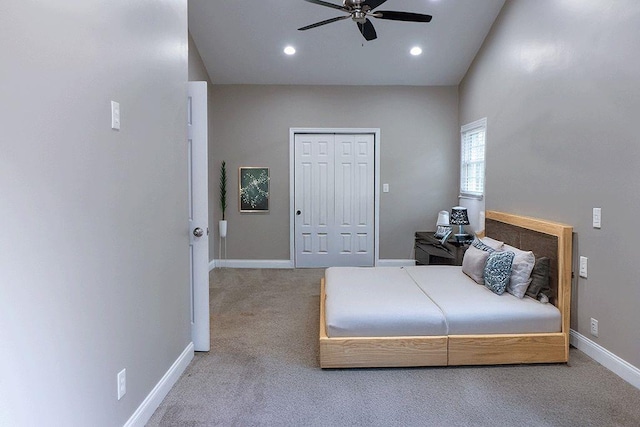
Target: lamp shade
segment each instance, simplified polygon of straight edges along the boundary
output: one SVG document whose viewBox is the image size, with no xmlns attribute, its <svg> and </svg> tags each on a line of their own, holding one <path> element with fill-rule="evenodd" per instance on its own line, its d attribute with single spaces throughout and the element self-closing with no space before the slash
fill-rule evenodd
<svg viewBox="0 0 640 427">
<path fill-rule="evenodd" d="M 439 212 L 436 226 L 448 226 L 450 225 L 449 220 L 449 212 L 445 210 Z"/>
<path fill-rule="evenodd" d="M 452 208 L 451 213 L 450 220 L 450 224 L 455 225 L 466 225 L 470 224 L 467 212 L 467 208 L 459 206 Z"/>
</svg>

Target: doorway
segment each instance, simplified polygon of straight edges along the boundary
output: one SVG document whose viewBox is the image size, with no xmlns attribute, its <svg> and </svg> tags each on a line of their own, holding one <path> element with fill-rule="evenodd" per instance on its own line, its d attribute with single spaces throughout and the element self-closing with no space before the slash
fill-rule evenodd
<svg viewBox="0 0 640 427">
<path fill-rule="evenodd" d="M 379 197 L 377 189 L 379 180 L 379 129 L 291 129 L 290 135 L 291 223 L 291 251 L 292 263 L 296 268 L 340 266 L 372 266 L 378 263 L 378 215 Z"/>
</svg>

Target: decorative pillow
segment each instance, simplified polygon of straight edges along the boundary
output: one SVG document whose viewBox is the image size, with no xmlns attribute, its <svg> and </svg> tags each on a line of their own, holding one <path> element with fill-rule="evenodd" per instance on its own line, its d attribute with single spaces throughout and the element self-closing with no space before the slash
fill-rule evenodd
<svg viewBox="0 0 640 427">
<path fill-rule="evenodd" d="M 484 284 L 484 280 L 483 277 L 485 265 L 490 252 L 494 250 L 487 246 L 487 250 L 483 250 L 478 248 L 472 244 L 464 253 L 462 265 L 462 271 L 480 285 Z"/>
<path fill-rule="evenodd" d="M 495 250 L 497 250 L 496 249 L 486 244 L 481 240 L 476 237 L 474 237 L 473 242 L 472 240 L 471 246 L 484 251 L 491 252 Z"/>
<path fill-rule="evenodd" d="M 499 252 L 495 251 L 490 254 L 486 262 L 484 270 L 484 276 L 485 286 L 493 292 L 501 296 L 505 291 L 509 282 L 513 262 L 515 255 L 513 251 L 507 251 Z"/>
<path fill-rule="evenodd" d="M 531 281 L 531 275 L 535 262 L 535 257 L 532 251 L 523 251 L 510 245 L 504 244 L 504 251 L 511 251 L 515 254 L 512 266 L 510 279 L 506 291 L 519 298 L 523 298 Z"/>
<path fill-rule="evenodd" d="M 482 243 L 490 247 L 495 250 L 502 250 L 503 248 L 504 242 L 500 241 L 498 241 L 489 237 L 484 237 L 480 239 Z"/>
<path fill-rule="evenodd" d="M 546 257 L 541 257 L 536 260 L 531 276 L 531 282 L 526 292 L 526 295 L 538 299 L 546 299 L 547 301 L 551 298 L 550 277 L 550 259 Z"/>
</svg>

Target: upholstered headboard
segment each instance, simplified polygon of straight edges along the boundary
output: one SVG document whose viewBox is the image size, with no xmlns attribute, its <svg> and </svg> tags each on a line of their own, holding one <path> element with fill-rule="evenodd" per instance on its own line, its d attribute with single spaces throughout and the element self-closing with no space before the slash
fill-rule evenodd
<svg viewBox="0 0 640 427">
<path fill-rule="evenodd" d="M 557 305 L 556 299 L 558 294 L 558 237 L 518 226 L 491 219 L 487 219 L 485 223 L 486 232 L 487 236 L 506 243 L 517 248 L 527 251 L 532 251 L 537 259 L 541 257 L 548 257 L 550 260 L 550 286 L 552 290 L 553 300 L 554 304 Z"/>
<path fill-rule="evenodd" d="M 532 251 L 536 257 L 548 257 L 550 261 L 550 285 L 553 292 L 552 303 L 558 307 L 563 314 L 563 332 L 569 331 L 569 312 L 570 308 L 572 259 L 572 227 L 564 224 L 494 211 L 486 211 L 485 234 L 490 237 L 521 249 Z"/>
</svg>

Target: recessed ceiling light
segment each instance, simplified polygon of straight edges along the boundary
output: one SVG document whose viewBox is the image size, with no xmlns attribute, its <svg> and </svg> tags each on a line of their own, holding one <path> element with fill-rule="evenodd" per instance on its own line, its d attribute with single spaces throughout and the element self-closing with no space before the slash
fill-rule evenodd
<svg viewBox="0 0 640 427">
<path fill-rule="evenodd" d="M 286 46 L 284 49 L 284 53 L 288 55 L 294 55 L 296 52 L 295 48 L 292 46 Z"/>
<path fill-rule="evenodd" d="M 420 55 L 422 54 L 422 50 L 421 48 L 416 46 L 416 47 L 411 48 L 410 53 L 411 55 L 416 56 Z"/>
</svg>

